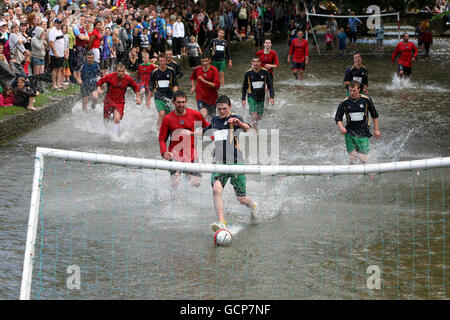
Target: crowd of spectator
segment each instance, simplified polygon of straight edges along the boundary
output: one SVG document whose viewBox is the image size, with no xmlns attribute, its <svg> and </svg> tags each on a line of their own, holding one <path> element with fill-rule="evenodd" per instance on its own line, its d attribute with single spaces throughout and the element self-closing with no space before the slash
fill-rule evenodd
<svg viewBox="0 0 450 320">
<path fill-rule="evenodd" d="M 142 60 L 142 53 L 146 51 L 153 59 L 170 47 L 175 58 L 180 58 L 183 54 L 189 56 L 190 66 L 198 65 L 198 58 L 210 40 L 216 37 L 219 29 L 225 30 L 225 39 L 230 42 L 243 41 L 252 37 L 255 41 L 255 46 L 261 48 L 267 33 L 296 35 L 297 30 L 307 31 L 307 23 L 304 12 L 321 13 L 342 13 L 342 0 L 337 7 L 333 2 L 293 0 L 218 0 L 213 8 L 204 0 L 150 0 L 148 5 L 140 3 L 136 0 L 3 0 L 0 4 L 0 60 L 7 65 L 16 76 L 15 85 L 19 76 L 26 80 L 26 87 L 30 92 L 30 97 L 46 90 L 63 90 L 71 82 L 76 83 L 76 74 L 86 60 L 87 51 L 93 53 L 95 62 L 99 64 L 103 73 L 111 71 L 118 62 L 125 64 L 129 71 L 135 71 Z M 9 91 L 10 84 L 0 78 L 0 90 L 4 96 Z M 334 35 L 329 39 L 337 45 L 338 29 L 333 24 L 330 29 Z M 7 73 L 2 66 L 0 76 Z"/>
<path fill-rule="evenodd" d="M 118 62 L 125 64 L 130 71 L 135 71 L 142 60 L 142 54 L 145 50 L 152 58 L 170 48 L 177 59 L 188 54 L 192 66 L 197 65 L 199 56 L 212 38 L 217 37 L 217 31 L 222 28 L 229 42 L 246 40 L 250 37 L 256 39 L 256 46 L 262 47 L 264 35 L 270 32 L 279 33 L 288 32 L 288 20 L 295 19 L 298 7 L 314 9 L 314 1 L 306 2 L 302 1 L 234 0 L 220 1 L 210 11 L 205 0 L 160 0 L 144 6 L 134 0 L 5 0 L 0 5 L 0 58 L 16 76 L 24 77 L 31 96 L 47 91 L 47 83 L 51 83 L 51 90 L 61 90 L 76 80 L 75 74 L 85 62 L 87 52 L 93 52 L 95 62 L 99 64 L 104 73 L 111 71 Z M 2 94 L 7 94 L 10 84 L 5 81 L 0 81 Z M 0 68 L 1 73 L 6 74 L 4 69 Z"/>
</svg>

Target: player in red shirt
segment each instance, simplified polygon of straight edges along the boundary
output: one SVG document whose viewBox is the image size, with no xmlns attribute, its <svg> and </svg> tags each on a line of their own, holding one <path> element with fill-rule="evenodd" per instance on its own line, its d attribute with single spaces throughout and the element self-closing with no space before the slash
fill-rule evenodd
<svg viewBox="0 0 450 320">
<path fill-rule="evenodd" d="M 181 90 L 174 92 L 173 99 L 175 109 L 165 116 L 160 129 L 159 136 L 160 152 L 163 158 L 170 161 L 174 160 L 182 162 L 196 162 L 198 157 L 195 145 L 195 134 L 202 135 L 203 131 L 199 128 L 207 128 L 209 124 L 198 111 L 186 108 L 187 100 L 186 94 Z M 197 187 L 200 185 L 199 172 L 186 172 L 192 185 Z M 181 172 L 177 171 L 171 171 L 172 183 L 174 188 L 178 186 Z M 171 139 L 168 149 L 166 144 L 169 137 Z M 197 128 L 201 130 L 196 130 Z"/>
<path fill-rule="evenodd" d="M 409 77 L 411 73 L 412 62 L 414 62 L 417 56 L 418 51 L 414 43 L 409 41 L 409 37 L 408 33 L 403 33 L 403 41 L 398 43 L 392 55 L 392 63 L 394 66 L 396 57 L 400 55 L 398 59 L 398 74 L 400 78 L 407 76 Z"/>
<path fill-rule="evenodd" d="M 256 57 L 257 55 L 260 59 L 261 63 L 261 67 L 267 69 L 269 72 L 271 79 L 273 85 L 273 69 L 278 68 L 279 64 L 278 56 L 276 52 L 273 50 L 271 50 L 272 44 L 270 39 L 266 39 L 264 43 L 264 49 L 256 52 Z"/>
<path fill-rule="evenodd" d="M 94 94 L 94 98 L 103 93 L 101 87 L 103 84 L 107 84 L 108 88 L 106 96 L 104 100 L 104 120 L 106 121 L 110 120 L 112 114 L 114 119 L 113 132 L 117 135 L 119 135 L 120 121 L 124 115 L 125 96 L 128 86 L 132 87 L 136 95 L 136 103 L 141 105 L 141 99 L 138 85 L 136 83 L 131 77 L 125 74 L 125 66 L 121 63 L 117 63 L 116 72 L 106 75 L 96 82 L 97 90 Z"/>
<path fill-rule="evenodd" d="M 216 103 L 218 96 L 218 90 L 220 87 L 220 83 L 219 72 L 217 68 L 211 65 L 211 57 L 205 54 L 201 58 L 201 66 L 197 66 L 193 71 L 190 78 L 192 86 L 191 89 L 191 93 L 196 92 L 196 99 L 199 111 L 204 119 L 210 118 L 216 114 Z"/>
<path fill-rule="evenodd" d="M 290 63 L 290 57 L 293 56 L 293 65 L 292 69 L 294 74 L 294 77 L 299 80 L 302 80 L 305 68 L 309 61 L 309 47 L 307 39 L 303 39 L 304 32 L 300 29 L 297 34 L 298 37 L 292 40 L 290 50 L 288 57 L 288 63 Z"/>
<path fill-rule="evenodd" d="M 147 52 L 143 52 L 142 57 L 143 63 L 138 66 L 137 77 L 138 84 L 140 89 L 141 96 L 141 98 L 144 93 L 147 97 L 146 101 L 146 105 L 149 109 L 150 107 L 151 95 L 149 94 L 150 92 L 150 78 L 151 74 L 157 67 L 157 66 L 151 63 L 150 60 L 149 54 Z"/>
</svg>

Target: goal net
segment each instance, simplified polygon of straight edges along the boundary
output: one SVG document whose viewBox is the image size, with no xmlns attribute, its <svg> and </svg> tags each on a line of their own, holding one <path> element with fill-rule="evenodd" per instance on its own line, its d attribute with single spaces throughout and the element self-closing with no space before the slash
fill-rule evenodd
<svg viewBox="0 0 450 320">
<path fill-rule="evenodd" d="M 448 299 L 450 224 L 448 218 L 450 158 L 444 158 L 349 166 L 276 166 L 244 165 L 233 166 L 183 163 L 41 148 L 37 148 L 20 299 L 444 299 Z M 253 218 L 248 208 L 239 203 L 229 182 L 224 189 L 225 216 L 234 238 L 230 247 L 215 247 L 210 224 L 216 221 L 210 178 L 212 173 L 247 174 L 247 195 L 259 203 L 259 209 Z M 201 173 L 201 184 L 196 189 L 183 179 L 177 189 L 172 189 L 169 169 Z"/>
<path fill-rule="evenodd" d="M 377 39 L 396 40 L 400 40 L 401 34 L 407 30 L 401 29 L 399 13 L 380 13 L 378 9 L 371 14 L 363 15 L 331 15 L 310 13 L 306 12 L 306 19 L 309 26 L 309 30 L 305 36 L 308 39 L 313 42 L 319 54 L 327 50 L 326 43 L 326 34 L 330 32 L 333 36 L 331 47 L 338 49 L 339 37 L 339 33 L 345 33 L 346 37 L 347 49 L 349 49 L 348 45 L 352 40 L 358 43 L 375 44 Z M 351 37 L 356 35 L 356 40 Z"/>
</svg>

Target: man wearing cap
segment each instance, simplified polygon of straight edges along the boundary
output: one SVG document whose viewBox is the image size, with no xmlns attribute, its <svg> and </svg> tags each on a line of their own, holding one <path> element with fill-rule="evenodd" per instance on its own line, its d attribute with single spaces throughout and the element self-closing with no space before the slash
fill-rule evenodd
<svg viewBox="0 0 450 320">
<path fill-rule="evenodd" d="M 50 30 L 49 34 L 50 58 L 50 63 L 52 82 L 52 88 L 55 90 L 60 90 L 65 88 L 63 84 L 63 76 L 62 72 L 64 61 L 64 51 L 65 47 L 64 38 L 63 34 L 61 30 L 62 25 L 62 21 L 58 19 L 54 19 L 54 27 Z"/>
</svg>

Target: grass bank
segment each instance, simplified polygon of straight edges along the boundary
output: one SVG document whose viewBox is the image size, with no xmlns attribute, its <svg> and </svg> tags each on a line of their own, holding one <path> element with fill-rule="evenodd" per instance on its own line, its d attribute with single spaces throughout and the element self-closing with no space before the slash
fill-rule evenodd
<svg viewBox="0 0 450 320">
<path fill-rule="evenodd" d="M 37 109 L 43 106 L 58 97 L 70 96 L 79 93 L 79 85 L 70 84 L 68 88 L 63 90 L 57 91 L 50 89 L 45 93 L 35 97 L 35 101 L 34 105 Z M 34 112 L 22 107 L 14 106 L 8 107 L 0 107 L 0 120 L 12 115 L 14 115 L 26 112 Z"/>
</svg>

